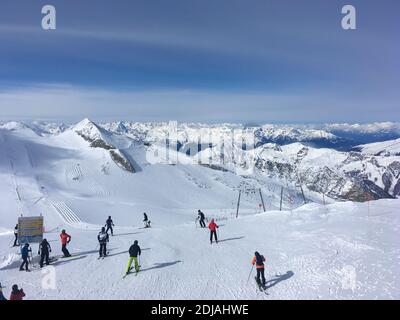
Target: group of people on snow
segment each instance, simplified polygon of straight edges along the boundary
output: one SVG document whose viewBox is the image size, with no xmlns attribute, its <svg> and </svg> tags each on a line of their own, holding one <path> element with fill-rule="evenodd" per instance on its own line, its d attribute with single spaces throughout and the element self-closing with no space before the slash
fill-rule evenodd
<svg viewBox="0 0 400 320">
<path fill-rule="evenodd" d="M 109 241 L 109 231 L 111 232 L 111 236 L 113 236 L 113 227 L 115 226 L 111 217 L 109 215 L 105 225 L 97 235 L 97 239 L 99 243 L 99 258 L 103 258 L 107 256 L 107 244 Z M 133 244 L 129 249 L 129 261 L 124 275 L 128 275 L 131 271 L 134 268 L 137 274 L 140 270 L 140 263 L 139 258 L 141 255 L 141 249 L 136 239 Z M 265 279 L 265 257 L 258 252 L 254 252 L 256 253 L 251 261 L 251 265 L 256 266 L 257 275 L 256 276 L 256 281 L 259 286 L 265 287 L 266 282 Z M 45 238 L 39 245 L 38 255 L 40 256 L 40 267 L 50 264 L 50 254 L 52 251 L 50 244 Z M 20 271 L 29 271 L 29 256 L 32 255 L 32 250 L 27 242 L 21 249 L 22 263 L 20 267 Z M 61 250 L 65 258 L 71 257 L 71 255 L 67 248 L 72 238 L 69 234 L 67 234 L 65 229 L 63 229 L 60 234 L 61 244 Z M 210 231 L 210 244 L 213 244 L 213 239 L 218 244 L 218 238 L 217 231 L 219 227 L 213 218 L 207 226 Z M 10 300 L 21 300 L 25 295 L 22 289 L 18 289 L 18 285 L 13 285 Z M 198 220 L 201 228 L 206 228 L 205 222 L 206 218 L 204 214 L 201 210 L 198 210 L 198 216 L 196 220 Z M 143 222 L 145 228 L 151 228 L 151 223 L 146 213 L 144 213 L 144 218 Z M 15 235 L 14 246 L 18 246 L 18 225 L 16 225 L 14 232 Z M 1 290 L 2 289 L 0 284 L 0 300 L 6 300 Z M 134 262 L 134 267 L 132 265 Z"/>
<path fill-rule="evenodd" d="M 51 253 L 51 247 L 47 240 L 43 239 L 39 246 L 38 254 L 40 257 L 40 267 L 42 268 L 44 264 L 49 265 L 50 261 L 49 256 L 50 251 Z M 20 267 L 20 271 L 23 271 L 25 266 L 25 271 L 29 271 L 29 255 L 32 254 L 32 249 L 31 249 L 29 244 L 27 243 L 22 247 L 21 251 L 22 263 Z"/>
</svg>

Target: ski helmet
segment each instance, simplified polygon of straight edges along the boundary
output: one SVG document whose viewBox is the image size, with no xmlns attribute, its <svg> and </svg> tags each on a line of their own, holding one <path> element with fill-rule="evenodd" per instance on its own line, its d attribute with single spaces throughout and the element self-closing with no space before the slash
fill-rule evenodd
<svg viewBox="0 0 400 320">
<path fill-rule="evenodd" d="M 64 229 L 63 228 L 61 232 L 64 233 L 67 231 Z"/>
<path fill-rule="evenodd" d="M 138 240 L 135 240 L 134 243 L 136 246 L 138 244 Z"/>
<path fill-rule="evenodd" d="M 105 227 L 102 227 L 101 231 L 104 232 L 105 232 Z"/>
</svg>

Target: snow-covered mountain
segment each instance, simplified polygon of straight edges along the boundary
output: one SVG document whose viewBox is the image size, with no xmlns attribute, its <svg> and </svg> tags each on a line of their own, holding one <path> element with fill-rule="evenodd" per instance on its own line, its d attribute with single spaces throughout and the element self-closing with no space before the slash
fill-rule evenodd
<svg viewBox="0 0 400 320">
<path fill-rule="evenodd" d="M 271 179 L 281 185 L 288 186 L 297 192 L 304 194 L 304 189 L 337 200 L 364 201 L 374 199 L 397 197 L 400 193 L 400 178 L 399 174 L 400 158 L 396 148 L 397 140 L 361 146 L 352 149 L 357 151 L 338 151 L 336 145 L 343 143 L 343 139 L 325 130 L 306 127 L 298 128 L 287 126 L 265 125 L 261 127 L 244 127 L 240 125 L 221 124 L 211 125 L 195 123 L 183 123 L 176 126 L 176 150 L 187 155 L 190 150 L 194 162 L 215 170 L 222 170 L 234 173 L 246 165 L 223 154 L 226 150 L 226 146 L 221 146 L 215 138 L 238 130 L 243 134 L 254 137 L 254 147 L 249 150 L 241 150 L 241 146 L 236 146 L 236 150 L 231 150 L 227 152 L 239 154 L 243 162 L 256 167 L 252 179 Z M 0 128 L 9 131 L 30 130 L 42 137 L 47 136 L 53 137 L 62 136 L 72 132 L 79 136 L 92 148 L 104 149 L 118 166 L 129 172 L 135 172 L 140 169 L 131 153 L 140 145 L 143 150 L 142 158 L 147 154 L 150 148 L 159 143 L 164 143 L 168 138 L 170 123 L 145 123 L 123 122 L 96 124 L 88 119 L 84 120 L 67 128 L 41 122 L 32 129 L 32 125 L 15 122 L 4 123 Z M 393 130 L 396 126 L 387 124 L 369 126 L 331 125 L 331 128 L 346 130 L 361 130 L 371 132 L 384 129 Z M 321 148 L 322 145 L 329 145 L 329 148 Z M 205 160 L 212 158 L 212 162 Z M 202 160 L 198 161 L 199 155 Z"/>
<path fill-rule="evenodd" d="M 396 139 L 400 138 L 400 123 L 396 122 L 376 122 L 378 123 L 358 124 L 347 124 L 349 123 L 330 124 L 321 126 L 324 130 L 328 131 L 340 137 L 348 140 L 353 143 L 362 144 L 366 144 L 375 142 L 379 142 Z"/>
<path fill-rule="evenodd" d="M 361 151 L 361 153 L 366 155 L 385 156 L 400 156 L 400 139 L 396 139 L 394 140 L 390 140 L 382 142 L 373 143 L 357 146 L 355 148 L 356 150 Z"/>
</svg>

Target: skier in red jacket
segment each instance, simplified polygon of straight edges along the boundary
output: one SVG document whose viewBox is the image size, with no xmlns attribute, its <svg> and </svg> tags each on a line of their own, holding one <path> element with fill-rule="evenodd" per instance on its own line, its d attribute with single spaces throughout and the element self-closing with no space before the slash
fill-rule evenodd
<svg viewBox="0 0 400 320">
<path fill-rule="evenodd" d="M 62 247 L 62 251 L 64 255 L 64 257 L 70 257 L 71 255 L 66 247 L 67 245 L 71 240 L 71 236 L 67 234 L 65 230 L 62 230 L 61 234 L 60 235 Z"/>
<path fill-rule="evenodd" d="M 25 296 L 25 294 L 22 288 L 20 289 L 18 289 L 18 287 L 16 284 L 12 286 L 12 290 L 9 301 L 10 300 L 12 301 L 19 300 L 23 300 L 23 299 Z"/>
<path fill-rule="evenodd" d="M 258 252 L 256 251 L 254 256 L 251 262 L 252 265 L 256 265 L 257 274 L 256 279 L 257 284 L 260 286 L 265 287 L 266 282 L 265 277 L 265 266 L 264 262 L 266 261 L 265 257 Z"/>
<path fill-rule="evenodd" d="M 213 241 L 213 235 L 214 235 L 216 243 L 218 243 L 217 234 L 217 228 L 219 228 L 219 227 L 215 222 L 213 218 L 209 224 L 208 228 L 209 228 L 211 232 L 210 233 L 210 242 L 212 245 Z"/>
</svg>

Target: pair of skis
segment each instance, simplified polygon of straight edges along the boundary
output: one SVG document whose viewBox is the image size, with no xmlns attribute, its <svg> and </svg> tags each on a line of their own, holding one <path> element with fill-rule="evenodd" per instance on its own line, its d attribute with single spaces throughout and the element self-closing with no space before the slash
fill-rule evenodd
<svg viewBox="0 0 400 320">
<path fill-rule="evenodd" d="M 109 254 L 109 251 L 108 253 L 107 251 L 105 256 L 100 256 L 99 255 L 98 260 L 102 259 L 102 260 L 106 258 Z"/>
<path fill-rule="evenodd" d="M 269 294 L 267 290 L 267 287 L 266 286 L 261 284 L 257 281 L 257 277 L 255 277 L 255 280 L 257 284 L 259 291 L 266 294 L 266 295 L 270 295 Z"/>
<path fill-rule="evenodd" d="M 133 268 L 135 267 L 131 267 L 128 272 L 129 273 L 126 273 L 123 277 L 124 280 L 128 275 L 132 274 L 131 270 L 135 269 Z M 135 271 L 135 276 L 137 276 L 140 271 L 141 266 L 139 264 L 139 271 Z"/>
</svg>

